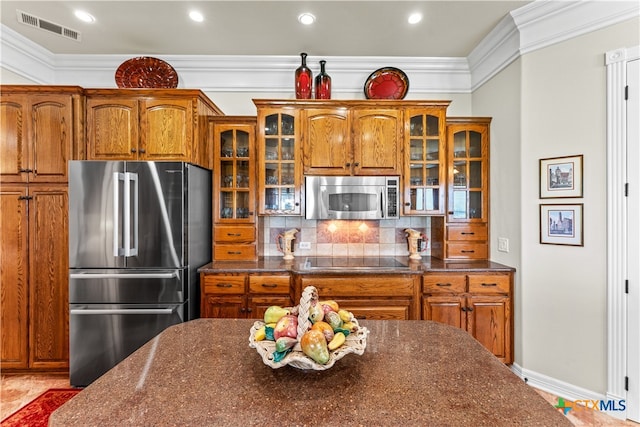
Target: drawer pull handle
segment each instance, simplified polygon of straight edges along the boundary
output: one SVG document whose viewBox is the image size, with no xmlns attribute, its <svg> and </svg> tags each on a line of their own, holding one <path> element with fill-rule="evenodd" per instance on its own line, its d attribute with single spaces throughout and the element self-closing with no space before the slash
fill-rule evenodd
<svg viewBox="0 0 640 427">
<path fill-rule="evenodd" d="M 476 233 L 474 232 L 461 232 L 462 235 L 473 235 Z"/>
<path fill-rule="evenodd" d="M 461 253 L 473 253 L 476 251 L 474 250 L 461 250 Z"/>
<path fill-rule="evenodd" d="M 496 287 L 497 285 L 497 283 L 482 283 L 481 286 L 486 287 Z"/>
<path fill-rule="evenodd" d="M 233 285 L 229 283 L 219 283 L 215 285 L 218 287 L 221 288 L 231 288 Z"/>
<path fill-rule="evenodd" d="M 277 286 L 277 284 L 264 283 L 260 286 L 264 287 L 269 288 L 276 288 Z"/>
<path fill-rule="evenodd" d="M 231 255 L 241 254 L 241 252 L 239 251 L 228 251 L 227 253 Z"/>
<path fill-rule="evenodd" d="M 450 283 L 436 283 L 436 286 L 441 287 L 449 287 L 453 285 Z"/>
<path fill-rule="evenodd" d="M 367 316 L 366 315 L 363 315 L 359 316 L 353 316 L 360 320 L 366 320 Z"/>
<path fill-rule="evenodd" d="M 227 236 L 241 236 L 241 234 L 239 233 L 227 233 Z"/>
</svg>

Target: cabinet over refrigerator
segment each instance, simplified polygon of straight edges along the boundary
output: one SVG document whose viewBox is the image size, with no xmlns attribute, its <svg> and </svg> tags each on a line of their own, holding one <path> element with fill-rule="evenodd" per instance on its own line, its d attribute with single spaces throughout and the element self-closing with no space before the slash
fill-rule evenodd
<svg viewBox="0 0 640 427">
<path fill-rule="evenodd" d="M 211 260 L 211 171 L 187 163 L 177 162 L 71 161 L 69 165 L 69 261 L 70 269 L 69 292 L 70 316 L 70 381 L 73 386 L 86 386 L 168 326 L 198 317 L 199 298 L 197 269 Z"/>
</svg>

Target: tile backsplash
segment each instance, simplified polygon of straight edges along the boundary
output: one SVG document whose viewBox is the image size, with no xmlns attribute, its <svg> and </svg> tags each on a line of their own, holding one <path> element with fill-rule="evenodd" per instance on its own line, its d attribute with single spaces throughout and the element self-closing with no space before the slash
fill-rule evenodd
<svg viewBox="0 0 640 427">
<path fill-rule="evenodd" d="M 411 228 L 430 236 L 430 217 L 402 217 L 396 220 L 309 220 L 298 217 L 280 217 L 271 216 L 259 218 L 259 234 L 258 251 L 260 256 L 278 256 L 282 254 L 278 250 L 276 242 L 278 234 L 293 228 L 297 229 L 294 256 L 349 256 L 353 257 L 370 256 L 405 256 L 409 255 L 405 228 Z M 429 240 L 426 251 L 422 255 L 426 256 L 430 255 L 431 244 Z M 307 243 L 309 248 L 300 248 L 300 243 Z"/>
</svg>

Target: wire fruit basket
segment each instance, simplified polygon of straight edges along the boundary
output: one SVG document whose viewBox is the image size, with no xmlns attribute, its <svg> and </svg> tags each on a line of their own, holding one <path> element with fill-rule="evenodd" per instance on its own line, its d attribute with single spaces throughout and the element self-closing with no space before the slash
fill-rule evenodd
<svg viewBox="0 0 640 427">
<path fill-rule="evenodd" d="M 353 325 L 343 344 L 334 350 L 329 350 L 329 360 L 323 364 L 317 362 L 303 352 L 300 343 L 302 336 L 311 328 L 312 323 L 309 319 L 310 308 L 319 302 L 316 288 L 312 286 L 307 286 L 302 293 L 299 305 L 289 309 L 293 313 L 297 313 L 297 342 L 290 351 L 280 360 L 275 356 L 276 350 L 276 342 L 267 339 L 261 340 L 256 340 L 256 334 L 266 323 L 262 321 L 256 321 L 250 330 L 249 346 L 256 349 L 265 364 L 275 369 L 288 365 L 303 370 L 326 370 L 332 367 L 338 360 L 351 353 L 361 355 L 365 352 L 367 337 L 369 333 L 368 329 L 359 325 L 357 319 L 351 315 L 350 321 Z"/>
</svg>

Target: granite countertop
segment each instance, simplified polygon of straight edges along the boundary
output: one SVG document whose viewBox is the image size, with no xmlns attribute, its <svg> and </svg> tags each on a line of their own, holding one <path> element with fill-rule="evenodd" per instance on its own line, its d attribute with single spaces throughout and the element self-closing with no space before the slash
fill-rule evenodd
<svg viewBox="0 0 640 427">
<path fill-rule="evenodd" d="M 572 425 L 569 421 L 464 331 L 442 324 L 426 321 L 361 321 L 370 331 L 366 351 L 361 357 L 350 353 L 326 371 L 303 371 L 287 366 L 276 370 L 266 366 L 255 350 L 248 347 L 249 330 L 254 321 L 246 319 L 199 319 L 171 327 L 146 344 L 54 412 L 49 421 L 50 426 L 122 425 L 133 426 L 303 425 L 310 426 L 485 425 L 489 426 Z"/>
<path fill-rule="evenodd" d="M 291 272 L 297 274 L 392 274 L 421 274 L 429 272 L 484 272 L 488 271 L 505 272 L 515 272 L 514 268 L 487 260 L 469 261 L 446 261 L 431 257 L 425 257 L 418 261 L 411 261 L 407 256 L 388 257 L 399 261 L 407 266 L 394 269 L 387 269 L 366 271 L 348 268 L 327 270 L 317 269 L 312 270 L 305 268 L 305 256 L 300 256 L 290 261 L 286 261 L 276 255 L 272 257 L 261 257 L 255 261 L 213 261 L 199 268 L 198 272 L 213 273 L 222 273 L 226 272 L 245 273 L 259 272 L 264 273 L 278 273 Z M 369 259 L 376 259 L 374 256 Z"/>
</svg>

